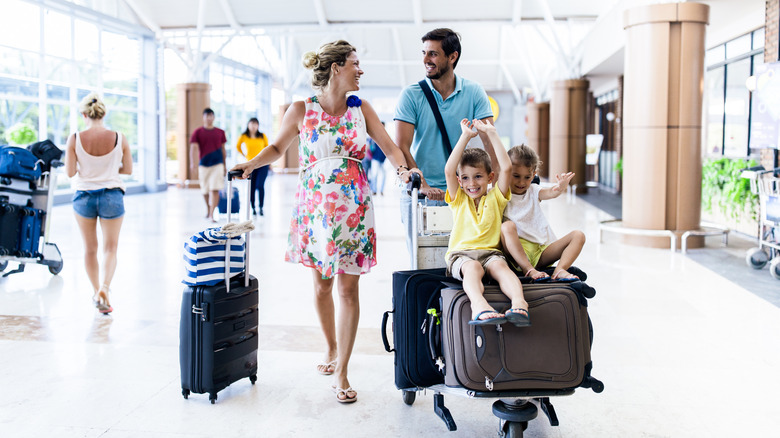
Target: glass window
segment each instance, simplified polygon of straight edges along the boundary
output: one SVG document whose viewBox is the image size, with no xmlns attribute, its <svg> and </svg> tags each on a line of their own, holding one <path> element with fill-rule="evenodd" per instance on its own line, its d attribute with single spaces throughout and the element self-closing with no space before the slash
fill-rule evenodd
<svg viewBox="0 0 780 438">
<path fill-rule="evenodd" d="M 721 45 L 706 51 L 705 57 L 707 66 L 716 64 L 725 60 L 725 45 Z"/>
<path fill-rule="evenodd" d="M 138 39 L 110 32 L 102 32 L 102 61 L 105 67 L 109 68 L 135 72 L 139 71 L 140 63 L 140 45 Z"/>
<path fill-rule="evenodd" d="M 45 78 L 49 80 L 65 83 L 72 83 L 74 78 L 73 69 L 71 61 L 62 58 L 47 56 L 45 59 L 46 71 L 47 73 Z"/>
<path fill-rule="evenodd" d="M 70 109 L 68 105 L 59 105 L 51 104 L 47 106 L 47 138 L 53 142 L 62 149 L 64 149 L 70 129 L 69 128 L 69 119 Z"/>
<path fill-rule="evenodd" d="M 754 50 L 757 49 L 763 48 L 765 44 L 765 30 L 766 29 L 762 28 L 753 32 L 753 46 L 752 46 Z"/>
<path fill-rule="evenodd" d="M 74 47 L 75 59 L 78 61 L 99 62 L 99 49 L 98 28 L 93 24 L 76 18 L 75 23 L 75 34 Z"/>
<path fill-rule="evenodd" d="M 99 70 L 98 66 L 83 62 L 77 62 L 75 65 L 75 82 L 82 86 L 97 88 L 99 83 Z"/>
<path fill-rule="evenodd" d="M 27 96 L 37 98 L 38 96 L 38 81 L 15 79 L 0 77 L 0 94 L 5 94 L 15 96 Z"/>
<path fill-rule="evenodd" d="M 39 117 L 38 110 L 38 105 L 33 102 L 24 101 L 12 99 L 5 99 L 0 101 L 0 141 L 4 143 L 11 143 L 6 137 L 7 131 L 18 124 L 25 124 L 37 131 Z"/>
<path fill-rule="evenodd" d="M 138 101 L 137 97 L 116 94 L 106 93 L 103 97 L 104 102 L 106 105 L 110 113 L 110 111 L 119 109 L 136 111 L 138 108 Z"/>
<path fill-rule="evenodd" d="M 69 99 L 69 93 L 70 89 L 69 87 L 54 85 L 47 85 L 46 87 L 47 91 L 47 95 L 48 99 L 55 100 L 59 100 L 67 102 Z"/>
<path fill-rule="evenodd" d="M 751 59 L 747 58 L 727 65 L 726 76 L 726 95 L 724 108 L 725 114 L 724 137 L 724 155 L 735 157 L 745 157 L 748 152 L 748 120 L 750 104 L 750 96 L 745 84 L 750 73 Z"/>
<path fill-rule="evenodd" d="M 57 12 L 46 9 L 44 11 L 44 49 L 45 53 L 55 55 L 62 57 L 71 58 L 71 54 L 73 46 L 72 42 L 71 23 L 71 18 Z"/>
<path fill-rule="evenodd" d="M 36 5 L 31 4 L 20 0 L 6 0 L 2 2 L 3 13 L 0 13 L 0 44 L 21 49 L 37 52 L 40 50 L 40 8 Z"/>
<path fill-rule="evenodd" d="M 724 101 L 724 75 L 725 67 L 721 67 L 708 71 L 706 77 L 707 90 L 706 93 L 707 109 L 706 113 L 707 121 L 707 130 L 706 151 L 710 154 L 721 154 L 723 145 L 723 123 Z"/>
<path fill-rule="evenodd" d="M 751 51 L 751 35 L 747 34 L 740 37 L 730 41 L 725 44 L 726 56 L 728 58 L 733 58 L 738 56 L 743 55 Z"/>
<path fill-rule="evenodd" d="M 0 46 L 0 73 L 29 77 L 39 77 L 40 56 L 35 53 L 22 51 L 17 49 L 7 48 Z"/>
<path fill-rule="evenodd" d="M 105 69 L 102 71 L 103 75 L 103 84 L 104 88 L 120 91 L 137 92 L 138 90 L 138 72 L 130 72 L 112 69 Z"/>
</svg>

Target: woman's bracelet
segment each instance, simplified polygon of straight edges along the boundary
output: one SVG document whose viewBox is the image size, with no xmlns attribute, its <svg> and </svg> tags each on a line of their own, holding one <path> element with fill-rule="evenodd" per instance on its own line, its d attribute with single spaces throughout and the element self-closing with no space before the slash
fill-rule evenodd
<svg viewBox="0 0 780 438">
<path fill-rule="evenodd" d="M 402 167 L 407 173 L 409 170 L 409 168 L 407 166 L 403 165 L 399 165 L 397 169 L 396 168 L 396 173 L 399 177 L 402 172 L 401 171 Z"/>
</svg>

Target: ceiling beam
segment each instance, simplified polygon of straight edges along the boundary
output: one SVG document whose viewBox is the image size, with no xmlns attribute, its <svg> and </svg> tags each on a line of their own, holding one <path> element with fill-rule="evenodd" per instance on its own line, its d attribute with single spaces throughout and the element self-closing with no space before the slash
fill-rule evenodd
<svg viewBox="0 0 780 438">
<path fill-rule="evenodd" d="M 399 35 L 398 28 L 392 28 L 391 30 L 393 39 L 396 56 L 399 72 L 400 87 L 404 88 L 407 84 L 405 72 L 405 67 L 403 63 L 403 50 Z"/>
<path fill-rule="evenodd" d="M 422 16 L 422 11 L 421 0 L 412 0 L 413 23 L 416 27 L 422 25 L 423 21 Z"/>
<path fill-rule="evenodd" d="M 570 64 L 568 52 L 563 46 L 558 35 L 557 29 L 555 27 L 555 20 L 553 16 L 547 0 L 537 0 L 537 2 L 542 9 L 545 20 L 550 29 L 553 39 L 557 48 L 557 52 L 563 65 L 567 71 L 567 75 L 571 75 L 573 70 Z"/>
<path fill-rule="evenodd" d="M 143 24 L 155 33 L 155 37 L 159 39 L 165 46 L 171 48 L 173 52 L 185 65 L 189 65 L 189 63 L 182 55 L 176 47 L 172 45 L 168 39 L 163 35 L 162 30 L 158 24 L 154 21 L 144 12 L 139 7 L 135 0 L 122 0 L 141 21 Z"/>
<path fill-rule="evenodd" d="M 245 29 L 239 24 L 231 7 L 227 0 L 219 0 L 219 2 L 231 28 L 239 32 L 243 32 Z"/>
<path fill-rule="evenodd" d="M 522 20 L 522 0 L 514 0 L 513 3 L 512 24 L 515 25 L 519 25 Z"/>
<path fill-rule="evenodd" d="M 313 0 L 317 18 L 319 23 L 319 26 L 323 27 L 327 27 L 329 23 L 325 15 L 324 6 L 322 0 Z"/>
</svg>

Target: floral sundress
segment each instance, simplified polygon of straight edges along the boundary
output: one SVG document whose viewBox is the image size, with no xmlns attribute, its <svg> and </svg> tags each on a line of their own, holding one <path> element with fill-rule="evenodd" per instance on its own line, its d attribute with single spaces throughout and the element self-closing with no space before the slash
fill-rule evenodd
<svg viewBox="0 0 780 438">
<path fill-rule="evenodd" d="M 316 269 L 324 279 L 332 278 L 337 274 L 367 274 L 376 263 L 376 240 L 371 193 L 366 174 L 360 162 L 365 156 L 367 149 L 366 125 L 360 105 L 362 101 L 356 96 L 349 96 L 347 110 L 341 117 L 334 117 L 324 112 L 315 96 L 306 100 L 303 127 L 299 136 L 299 164 L 301 168 L 292 216 L 285 260 Z"/>
</svg>

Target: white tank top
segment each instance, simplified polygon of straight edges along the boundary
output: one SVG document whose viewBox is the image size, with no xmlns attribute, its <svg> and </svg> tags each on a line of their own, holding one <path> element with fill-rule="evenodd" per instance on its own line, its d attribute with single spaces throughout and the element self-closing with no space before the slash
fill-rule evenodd
<svg viewBox="0 0 780 438">
<path fill-rule="evenodd" d="M 124 193 L 125 189 L 125 185 L 119 176 L 119 172 L 122 162 L 123 153 L 121 145 L 122 134 L 118 133 L 116 143 L 114 147 L 108 154 L 101 156 L 95 156 L 88 153 L 83 147 L 80 140 L 80 136 L 76 132 L 76 145 L 75 149 L 78 167 L 77 172 L 73 179 L 72 187 L 76 190 L 93 190 L 109 188 L 120 188 Z"/>
</svg>

